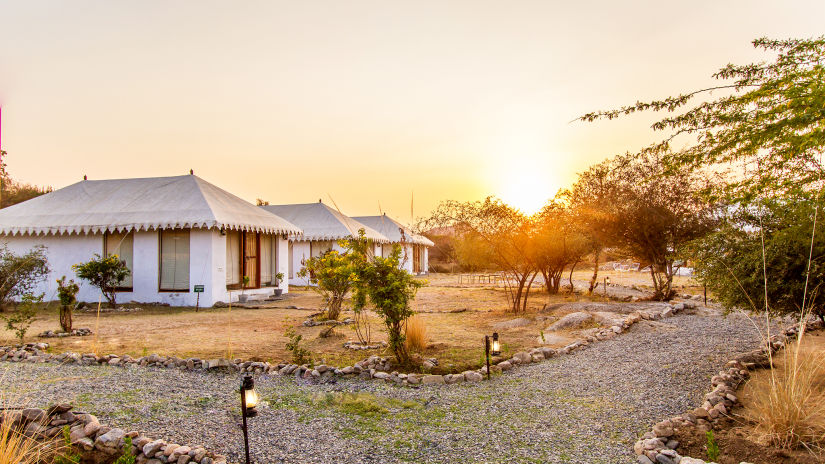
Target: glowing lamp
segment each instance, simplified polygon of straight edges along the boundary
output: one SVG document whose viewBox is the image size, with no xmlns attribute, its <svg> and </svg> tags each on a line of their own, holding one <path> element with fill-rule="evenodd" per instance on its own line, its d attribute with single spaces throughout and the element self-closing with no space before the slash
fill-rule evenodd
<svg viewBox="0 0 825 464">
<path fill-rule="evenodd" d="M 497 356 L 501 354 L 501 350 L 500 346 L 499 337 L 498 333 L 493 333 L 492 340 L 491 356 Z"/>
</svg>

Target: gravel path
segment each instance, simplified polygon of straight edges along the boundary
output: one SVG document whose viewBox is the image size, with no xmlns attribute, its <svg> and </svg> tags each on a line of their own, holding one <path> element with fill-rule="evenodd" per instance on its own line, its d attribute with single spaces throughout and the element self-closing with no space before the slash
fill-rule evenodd
<svg viewBox="0 0 825 464">
<path fill-rule="evenodd" d="M 633 463 L 631 444 L 655 422 L 694 407 L 709 387 L 709 380 L 734 354 L 757 347 L 760 335 L 741 315 L 722 317 L 681 315 L 656 322 L 641 321 L 625 334 L 559 358 L 519 368 L 485 383 L 435 387 L 402 388 L 376 381 L 340 380 L 337 384 L 309 385 L 292 378 L 262 376 L 255 381 L 258 390 L 265 402 L 250 423 L 251 447 L 256 462 L 321 463 L 462 462 Z M 105 424 L 136 430 L 179 443 L 202 444 L 235 462 L 242 461 L 243 443 L 238 424 L 237 376 L 161 369 L 67 366 L 47 364 L 1 363 L 0 388 L 17 401 L 41 407 L 58 398 L 73 401 L 78 408 L 96 414 Z M 361 392 L 367 406 L 380 405 L 374 409 L 337 404 L 337 392 Z"/>
</svg>

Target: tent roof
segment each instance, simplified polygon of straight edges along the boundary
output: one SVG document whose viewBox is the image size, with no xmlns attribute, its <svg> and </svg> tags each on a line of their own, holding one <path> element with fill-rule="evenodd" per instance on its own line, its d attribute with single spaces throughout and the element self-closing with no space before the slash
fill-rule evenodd
<svg viewBox="0 0 825 464">
<path fill-rule="evenodd" d="M 320 202 L 315 203 L 283 205 L 265 205 L 260 207 L 272 213 L 284 218 L 301 228 L 303 232 L 302 240 L 335 240 L 344 239 L 356 236 L 359 229 L 364 229 L 366 238 L 379 243 L 388 243 L 389 239 L 369 226 L 359 222 Z"/>
<path fill-rule="evenodd" d="M 368 216 L 354 217 L 352 218 L 375 229 L 395 243 L 399 243 L 403 240 L 410 243 L 428 246 L 434 246 L 433 242 L 422 235 L 416 234 L 407 227 L 395 220 L 385 214 L 378 216 Z"/>
<path fill-rule="evenodd" d="M 248 202 L 193 175 L 184 176 L 102 180 L 85 180 L 16 205 L 0 210 L 0 234 L 52 234 L 161 229 L 168 228 L 210 228 L 215 227 L 280 234 L 301 234 L 300 228 L 277 216 L 260 209 Z"/>
</svg>

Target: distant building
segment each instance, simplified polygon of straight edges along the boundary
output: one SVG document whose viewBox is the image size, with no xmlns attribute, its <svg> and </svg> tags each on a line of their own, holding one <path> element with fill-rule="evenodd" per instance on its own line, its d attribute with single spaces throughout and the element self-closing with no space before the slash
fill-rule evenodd
<svg viewBox="0 0 825 464">
<path fill-rule="evenodd" d="M 373 249 L 377 254 L 381 254 L 381 245 L 390 242 L 388 238 L 367 225 L 344 215 L 335 209 L 323 204 L 320 200 L 316 203 L 281 205 L 263 205 L 259 207 L 285 219 L 303 230 L 303 234 L 290 237 L 288 254 L 289 259 L 287 276 L 290 284 L 297 285 L 307 285 L 309 278 L 301 278 L 298 274 L 303 267 L 307 259 L 319 256 L 330 250 L 345 251 L 337 244 L 338 240 L 357 237 L 360 229 L 365 230 L 365 238 L 373 245 Z"/>
<path fill-rule="evenodd" d="M 401 244 L 402 251 L 403 268 L 415 275 L 427 274 L 429 267 L 429 248 L 435 244 L 423 235 L 416 234 L 399 222 L 384 214 L 379 216 L 361 216 L 352 218 L 369 226 L 389 239 L 392 244 Z M 391 251 L 391 247 L 384 245 L 382 253 L 386 258 Z"/>
<path fill-rule="evenodd" d="M 76 279 L 72 265 L 90 260 L 94 254 L 117 254 L 132 272 L 120 290 L 119 301 L 156 302 L 180 306 L 194 306 L 196 301 L 195 286 L 203 288 L 199 301 L 202 306 L 209 306 L 219 301 L 237 300 L 245 275 L 251 280 L 244 290 L 247 295 L 271 294 L 276 286 L 285 292 L 289 289 L 286 280 L 278 282 L 275 277 L 278 272 L 287 274 L 288 237 L 300 234 L 301 229 L 280 217 L 255 206 L 193 175 L 184 176 L 109 180 L 85 180 L 13 206 L 0 210 L 0 241 L 17 253 L 24 253 L 38 245 L 46 246 L 51 274 L 35 291 L 45 293 L 47 300 L 56 299 L 56 280 L 64 275 Z M 99 290 L 80 280 L 79 301 L 96 302 L 100 296 Z"/>
</svg>

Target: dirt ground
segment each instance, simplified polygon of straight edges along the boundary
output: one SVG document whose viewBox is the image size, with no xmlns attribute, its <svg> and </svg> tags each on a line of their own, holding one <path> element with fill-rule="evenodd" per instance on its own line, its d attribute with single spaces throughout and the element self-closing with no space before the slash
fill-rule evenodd
<svg viewBox="0 0 825 464">
<path fill-rule="evenodd" d="M 742 462 L 757 464 L 784 464 L 825 463 L 825 452 L 818 450 L 811 451 L 804 449 L 782 449 L 760 442 L 752 424 L 746 418 L 746 413 L 752 404 L 755 385 L 764 385 L 763 381 L 769 380 L 772 372 L 768 369 L 763 369 L 755 372 L 744 386 L 737 391 L 742 406 L 733 410 L 730 418 L 714 431 L 716 442 L 720 449 L 719 464 L 738 464 Z M 682 432 L 677 438 L 680 442 L 680 454 L 701 458 L 705 457 L 707 439 L 704 433 L 699 431 L 689 434 Z M 825 350 L 825 334 L 820 332 L 805 334 L 802 350 L 808 352 Z M 783 369 L 785 362 L 784 351 L 774 356 L 774 364 L 777 369 Z M 825 378 L 821 378 L 820 389 L 825 383 Z"/>
<path fill-rule="evenodd" d="M 59 330 L 56 301 L 42 309 L 28 332 L 27 341 L 45 341 L 51 344 L 50 352 L 68 351 L 125 354 L 136 356 L 152 354 L 207 358 L 223 357 L 275 361 L 290 360 L 292 355 L 286 350 L 286 330 L 292 326 L 303 338 L 302 345 L 311 351 L 315 362 L 336 365 L 347 365 L 373 354 L 386 355 L 385 349 L 355 351 L 342 348 L 345 342 L 358 340 L 352 325 L 342 325 L 335 328 L 332 337 L 319 338 L 324 326 L 304 327 L 301 323 L 321 308 L 322 300 L 316 293 L 303 287 L 292 287 L 286 300 L 267 304 L 255 309 L 238 307 L 213 309 L 176 308 L 137 304 L 125 305 L 142 308 L 132 312 L 102 312 L 98 318 L 94 307 L 74 313 L 74 328 L 89 327 L 95 334 L 87 337 L 38 338 L 37 334 L 46 330 Z M 576 338 L 572 332 L 556 332 L 541 339 L 542 330 L 566 312 L 563 308 L 542 311 L 543 307 L 557 308 L 565 303 L 580 301 L 608 301 L 600 295 L 590 297 L 570 294 L 548 295 L 537 287 L 531 295 L 528 311 L 522 314 L 511 314 L 504 288 L 490 284 L 458 285 L 458 276 L 433 274 L 427 278 L 428 285 L 419 290 L 413 305 L 426 325 L 428 345 L 422 356 L 438 358 L 438 371 L 452 372 L 479 367 L 483 361 L 483 337 L 496 331 L 500 334 L 504 356 L 542 344 L 553 347 L 563 346 Z M 372 343 L 386 340 L 386 335 L 379 317 L 370 313 Z M 2 331 L 0 335 L 0 344 L 16 343 L 11 331 Z M 527 318 L 520 327 L 493 326 L 517 318 Z M 341 319 L 353 316 L 351 311 L 343 311 Z M 617 281 L 628 277 L 610 275 Z"/>
</svg>

